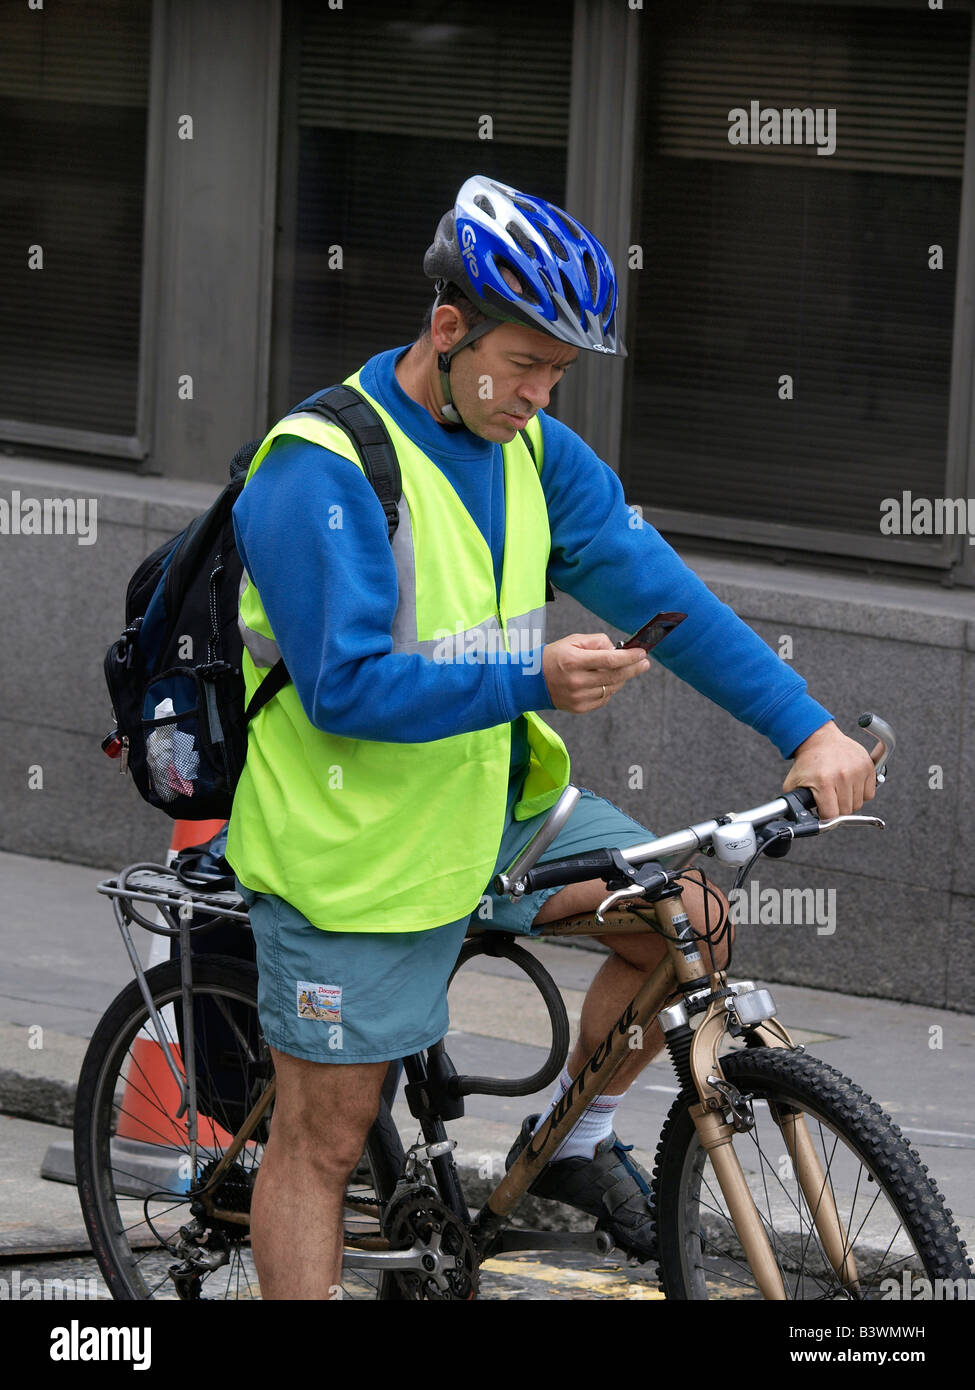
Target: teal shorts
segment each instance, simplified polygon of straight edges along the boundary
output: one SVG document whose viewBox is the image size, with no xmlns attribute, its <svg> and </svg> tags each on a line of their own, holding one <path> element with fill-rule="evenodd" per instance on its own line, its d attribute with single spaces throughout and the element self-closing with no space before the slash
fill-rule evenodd
<svg viewBox="0 0 975 1390">
<path fill-rule="evenodd" d="M 259 1015 L 267 1042 L 282 1053 L 320 1062 L 367 1063 L 394 1060 L 429 1047 L 446 1035 L 449 1025 L 446 988 L 469 925 L 533 936 L 533 920 L 546 900 L 560 889 L 552 888 L 526 895 L 517 902 L 495 894 L 489 883 L 479 907 L 468 917 L 433 929 L 407 933 L 346 933 L 321 930 L 279 897 L 255 893 L 238 882 L 238 890 L 247 903 L 256 944 L 259 975 Z M 654 836 L 612 804 L 581 788 L 581 797 L 562 831 L 539 862 L 607 846 L 628 848 Z M 527 821 L 514 821 L 510 804 L 494 873 L 506 869 L 543 822 L 544 814 Z"/>
</svg>

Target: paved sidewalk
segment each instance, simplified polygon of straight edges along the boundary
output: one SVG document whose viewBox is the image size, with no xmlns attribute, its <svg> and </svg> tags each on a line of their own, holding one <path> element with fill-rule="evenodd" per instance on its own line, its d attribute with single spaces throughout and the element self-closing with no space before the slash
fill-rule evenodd
<svg viewBox="0 0 975 1390">
<path fill-rule="evenodd" d="M 38 1176 L 38 1124 L 70 1126 L 74 1086 L 89 1037 L 106 1006 L 132 975 L 108 899 L 96 894 L 95 883 L 116 873 L 0 853 L 0 891 L 4 967 L 0 989 L 0 1247 L 9 1253 L 44 1238 L 64 1247 L 79 1237 L 81 1225 L 74 1188 Z M 968 1106 L 975 1053 L 975 1018 L 947 1011 L 789 986 L 771 985 L 781 1020 L 809 1050 L 849 1075 L 893 1114 L 937 1179 L 969 1244 L 975 1247 L 975 1115 Z M 451 990 L 452 1028 L 447 1045 L 458 1071 L 513 1076 L 535 1072 L 547 1050 L 544 1011 L 531 985 L 507 962 L 483 957 L 466 967 Z M 468 1097 L 466 1117 L 450 1126 L 473 1201 L 501 1174 L 504 1157 L 525 1116 L 547 1097 L 515 1099 Z M 649 1166 L 660 1125 L 677 1089 L 668 1059 L 653 1061 L 621 1107 L 617 1129 Z M 573 1026 L 599 957 L 588 951 L 551 943 L 532 947 L 563 989 Z M 400 1100 L 395 1113 L 406 1143 L 417 1137 L 415 1123 Z M 531 1213 L 535 1222 L 543 1210 L 554 1220 L 550 1202 Z M 35 1123 L 21 1127 L 4 1116 L 16 1115 Z M 137 931 L 145 958 L 150 934 Z M 67 1144 L 71 1134 L 64 1127 L 58 1135 Z"/>
</svg>

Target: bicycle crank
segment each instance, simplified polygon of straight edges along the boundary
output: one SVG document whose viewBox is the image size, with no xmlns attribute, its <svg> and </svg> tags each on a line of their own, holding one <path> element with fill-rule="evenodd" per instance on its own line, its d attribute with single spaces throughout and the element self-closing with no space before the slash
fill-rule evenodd
<svg viewBox="0 0 975 1390">
<path fill-rule="evenodd" d="M 470 1300 L 476 1297 L 478 1289 L 478 1256 L 465 1225 L 442 1201 L 434 1189 L 426 1185 L 404 1186 L 393 1195 L 384 1214 L 383 1229 L 392 1249 L 420 1248 L 422 1269 L 394 1273 L 402 1297 L 414 1301 Z"/>
</svg>

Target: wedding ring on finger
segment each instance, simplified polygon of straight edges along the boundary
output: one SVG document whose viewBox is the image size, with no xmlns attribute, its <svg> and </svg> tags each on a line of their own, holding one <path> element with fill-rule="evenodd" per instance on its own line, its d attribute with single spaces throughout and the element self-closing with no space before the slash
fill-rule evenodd
<svg viewBox="0 0 975 1390">
<path fill-rule="evenodd" d="M 604 683 L 602 686 L 602 700 L 605 701 L 607 697 L 607 689 Z"/>
</svg>

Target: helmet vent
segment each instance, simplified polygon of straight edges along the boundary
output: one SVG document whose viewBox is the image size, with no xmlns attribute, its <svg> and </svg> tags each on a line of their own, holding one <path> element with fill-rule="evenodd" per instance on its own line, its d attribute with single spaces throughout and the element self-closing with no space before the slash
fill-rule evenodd
<svg viewBox="0 0 975 1390">
<path fill-rule="evenodd" d="M 534 249 L 529 238 L 528 238 L 523 229 L 513 222 L 509 222 L 506 228 L 507 232 L 526 256 L 530 258 L 534 258 Z"/>
<path fill-rule="evenodd" d="M 513 291 L 521 300 L 537 307 L 541 301 L 533 286 L 526 283 L 524 275 L 513 265 L 501 257 L 495 257 L 495 264 L 499 272 L 507 272 L 513 279 L 518 288 Z"/>
<path fill-rule="evenodd" d="M 583 239 L 584 234 L 578 226 L 565 212 L 552 206 L 551 211 L 554 220 L 561 223 L 569 237 L 573 239 Z"/>
<path fill-rule="evenodd" d="M 582 317 L 581 308 L 575 290 L 563 272 L 560 271 L 560 275 L 562 284 L 562 292 L 574 315 L 582 322 Z"/>
<path fill-rule="evenodd" d="M 594 302 L 599 281 L 598 272 L 594 259 L 587 249 L 583 254 L 583 263 L 589 286 L 590 297 Z"/>
<path fill-rule="evenodd" d="M 549 228 L 542 225 L 537 229 L 544 238 L 550 249 L 556 257 L 567 263 L 570 260 L 566 249 L 562 242 L 554 235 Z"/>
<path fill-rule="evenodd" d="M 484 212 L 493 219 L 497 220 L 497 215 L 494 206 L 488 197 L 483 194 L 478 194 L 474 199 L 474 205 Z"/>
</svg>

